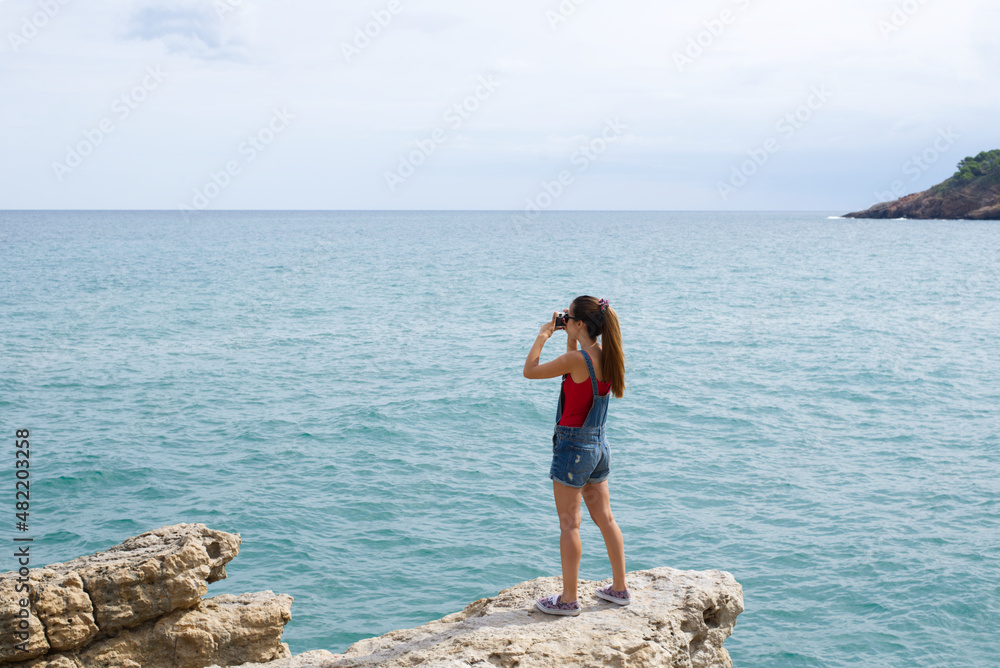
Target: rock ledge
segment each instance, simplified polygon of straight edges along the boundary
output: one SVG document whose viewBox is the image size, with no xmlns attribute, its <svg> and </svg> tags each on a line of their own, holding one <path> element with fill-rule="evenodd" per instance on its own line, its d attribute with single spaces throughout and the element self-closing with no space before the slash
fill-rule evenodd
<svg viewBox="0 0 1000 668">
<path fill-rule="evenodd" d="M 549 616 L 534 609 L 534 600 L 560 590 L 560 578 L 548 577 L 525 582 L 489 598 L 477 600 L 461 611 L 413 629 L 400 630 L 356 642 L 342 656 L 321 650 L 267 663 L 244 664 L 241 668 L 326 668 L 371 667 L 398 668 L 409 666 L 452 668 L 549 668 L 553 666 L 591 666 L 705 668 L 730 668 L 733 664 L 722 642 L 731 635 L 738 615 L 744 610 L 742 588 L 730 573 L 719 571 L 684 571 L 663 567 L 627 574 L 633 603 L 623 608 L 595 597 L 594 590 L 611 583 L 582 581 L 578 590 L 584 609 L 578 617 Z"/>
<path fill-rule="evenodd" d="M 280 635 L 291 616 L 292 597 L 270 591 L 202 598 L 209 583 L 226 577 L 225 565 L 238 554 L 241 536 L 209 529 L 203 524 L 177 524 L 141 534 L 100 553 L 31 570 L 23 577 L 15 572 L 0 573 L 0 666 L 35 668 L 217 668 L 228 666 L 282 668 L 400 668 L 418 665 L 424 668 L 548 668 L 552 666 L 608 666 L 646 668 L 731 668 L 732 662 L 722 643 L 732 634 L 738 615 L 744 611 L 742 586 L 725 571 L 682 571 L 666 567 L 630 572 L 626 578 L 634 601 L 623 608 L 595 597 L 594 590 L 610 582 L 580 582 L 581 614 L 575 617 L 546 615 L 535 609 L 534 600 L 560 590 L 560 578 L 546 577 L 525 582 L 469 604 L 465 609 L 413 629 L 398 630 L 357 642 L 341 655 L 318 649 L 293 657 Z M 14 630 L 27 627 L 28 639 L 19 649 Z M 30 603 L 26 620 L 19 617 L 25 596 Z M 26 582 L 29 592 L 17 592 Z"/>
</svg>

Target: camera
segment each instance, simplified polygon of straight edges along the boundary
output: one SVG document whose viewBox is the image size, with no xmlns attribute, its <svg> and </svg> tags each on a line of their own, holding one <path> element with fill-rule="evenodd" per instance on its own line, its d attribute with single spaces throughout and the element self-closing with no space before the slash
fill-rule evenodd
<svg viewBox="0 0 1000 668">
<path fill-rule="evenodd" d="M 567 323 L 568 309 L 564 309 L 562 313 L 557 313 L 555 321 L 555 327 L 558 329 L 564 329 Z"/>
</svg>

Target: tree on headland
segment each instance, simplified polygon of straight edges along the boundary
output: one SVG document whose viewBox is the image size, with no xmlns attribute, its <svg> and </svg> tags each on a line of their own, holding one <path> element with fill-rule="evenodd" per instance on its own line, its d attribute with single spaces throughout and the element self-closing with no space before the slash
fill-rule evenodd
<svg viewBox="0 0 1000 668">
<path fill-rule="evenodd" d="M 985 176 L 989 181 L 1000 182 L 1000 149 L 989 151 L 984 151 L 974 157 L 967 157 L 960 161 L 957 166 L 958 170 L 952 178 L 964 184 Z"/>
</svg>

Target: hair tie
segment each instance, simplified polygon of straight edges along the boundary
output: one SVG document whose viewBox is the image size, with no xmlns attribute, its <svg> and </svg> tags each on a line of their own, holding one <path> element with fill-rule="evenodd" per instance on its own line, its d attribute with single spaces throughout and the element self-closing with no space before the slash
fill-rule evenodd
<svg viewBox="0 0 1000 668">
<path fill-rule="evenodd" d="M 599 301 L 600 309 L 602 313 L 610 306 L 609 302 L 607 299 L 601 298 Z"/>
</svg>

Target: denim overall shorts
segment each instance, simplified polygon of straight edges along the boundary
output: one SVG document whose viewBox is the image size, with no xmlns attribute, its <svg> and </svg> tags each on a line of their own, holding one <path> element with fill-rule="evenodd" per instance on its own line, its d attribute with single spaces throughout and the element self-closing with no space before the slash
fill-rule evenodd
<svg viewBox="0 0 1000 668">
<path fill-rule="evenodd" d="M 561 385 L 557 409 L 556 423 L 553 436 L 553 455 L 549 478 L 569 487 L 581 488 L 587 483 L 598 483 L 607 479 L 610 473 L 611 455 L 605 431 L 605 424 L 611 393 L 602 396 L 598 395 L 598 384 L 590 356 L 584 351 L 593 392 L 593 402 L 582 427 L 573 427 L 557 424 L 562 416 L 566 396 Z"/>
</svg>

